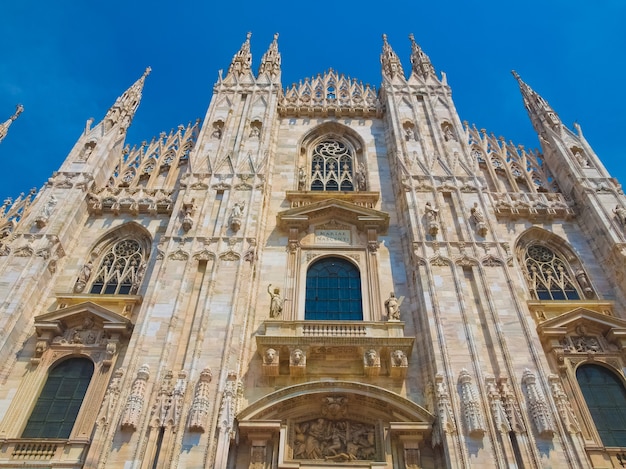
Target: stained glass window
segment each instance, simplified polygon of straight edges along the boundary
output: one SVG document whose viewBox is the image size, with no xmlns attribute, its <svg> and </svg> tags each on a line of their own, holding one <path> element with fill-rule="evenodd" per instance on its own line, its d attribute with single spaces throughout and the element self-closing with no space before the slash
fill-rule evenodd
<svg viewBox="0 0 626 469">
<path fill-rule="evenodd" d="M 22 434 L 22 438 L 69 438 L 71 432 L 91 379 L 94 368 L 93 363 L 85 358 L 72 358 L 61 363 L 50 371 L 48 378 L 38 399 Z"/>
<path fill-rule="evenodd" d="M 310 320 L 363 320 L 360 272 L 357 267 L 345 259 L 331 257 L 321 259 L 310 266 L 307 273 L 305 309 L 305 319 Z"/>
<path fill-rule="evenodd" d="M 580 296 L 575 286 L 575 282 L 570 275 L 567 264 L 553 251 L 542 245 L 534 244 L 527 248 L 524 261 L 526 266 L 526 273 L 530 288 L 538 300 L 579 300 Z"/>
<path fill-rule="evenodd" d="M 140 269 L 144 261 L 143 254 L 140 243 L 133 239 L 124 239 L 114 244 L 104 256 L 97 271 L 95 273 L 90 293 L 95 294 L 129 294 L 136 291 L 141 276 Z"/>
<path fill-rule="evenodd" d="M 601 366 L 593 365 L 581 365 L 575 373 L 581 390 L 603 444 L 610 447 L 626 447 L 626 391 L 620 378 L 612 372 Z"/>
<path fill-rule="evenodd" d="M 354 191 L 353 172 L 354 167 L 353 156 L 350 150 L 344 143 L 334 140 L 325 140 L 317 144 L 313 152 L 311 171 L 311 190 L 316 191 Z"/>
</svg>

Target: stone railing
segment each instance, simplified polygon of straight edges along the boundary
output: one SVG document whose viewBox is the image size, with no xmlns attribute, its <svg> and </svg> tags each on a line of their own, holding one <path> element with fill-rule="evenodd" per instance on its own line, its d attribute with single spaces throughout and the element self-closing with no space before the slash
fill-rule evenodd
<svg viewBox="0 0 626 469">
<path fill-rule="evenodd" d="M 314 324 L 305 324 L 303 327 L 303 336 L 336 337 L 348 337 L 367 336 L 367 330 L 365 326 L 358 324 L 323 324 L 318 323 Z"/>
<path fill-rule="evenodd" d="M 395 378 L 404 378 L 414 341 L 413 337 L 404 337 L 404 323 L 399 321 L 378 322 L 352 321 L 291 321 L 269 320 L 264 322 L 261 329 L 262 333 L 256 336 L 257 350 L 263 361 L 262 368 L 264 375 L 274 377 L 284 373 L 293 376 L 302 376 L 306 374 L 331 375 L 339 369 L 344 373 L 371 376 L 378 376 L 381 372 Z"/>
<path fill-rule="evenodd" d="M 84 441 L 70 441 L 63 439 L 7 439 L 0 442 L 0 468 L 19 467 L 28 467 L 29 462 L 36 463 L 36 467 L 61 467 L 71 469 L 77 469 L 82 468 L 89 443 Z"/>
</svg>

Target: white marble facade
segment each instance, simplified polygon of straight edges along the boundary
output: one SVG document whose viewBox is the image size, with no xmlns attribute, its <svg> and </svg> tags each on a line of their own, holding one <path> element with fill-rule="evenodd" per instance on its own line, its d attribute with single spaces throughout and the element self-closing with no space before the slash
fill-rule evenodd
<svg viewBox="0 0 626 469">
<path fill-rule="evenodd" d="M 136 112 L 149 70 L 118 99 L 100 123 L 89 122 L 65 161 L 40 191 L 4 204 L 0 221 L 0 334 L 0 467 L 125 468 L 318 468 L 621 467 L 626 449 L 606 439 L 606 428 L 599 428 L 582 392 L 578 370 L 606 370 L 624 390 L 625 303 L 626 199 L 578 128 L 570 131 L 546 102 L 516 75 L 526 109 L 542 143 L 541 152 L 528 151 L 460 121 L 444 76 L 438 76 L 428 57 L 410 36 L 411 65 L 404 68 L 384 36 L 381 85 L 377 90 L 332 71 L 293 85 L 281 84 L 281 59 L 276 35 L 253 73 L 249 34 L 224 77 L 220 73 L 205 119 L 177 129 L 139 147 L 127 148 L 126 130 Z M 65 419 L 66 433 L 49 430 L 53 416 L 37 424 L 35 413 L 60 403 L 40 404 L 49 383 L 80 365 L 91 371 Z M 312 294 L 307 284 L 321 268 L 345 280 Z"/>
</svg>

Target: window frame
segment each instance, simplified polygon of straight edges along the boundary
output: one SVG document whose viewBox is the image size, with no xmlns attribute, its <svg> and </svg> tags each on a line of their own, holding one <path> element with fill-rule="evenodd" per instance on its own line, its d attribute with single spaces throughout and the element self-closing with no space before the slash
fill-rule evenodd
<svg viewBox="0 0 626 469">
<path fill-rule="evenodd" d="M 85 401 L 89 387 L 94 377 L 95 371 L 95 363 L 89 358 L 82 356 L 71 356 L 56 363 L 48 369 L 47 376 L 31 410 L 21 435 L 20 439 L 69 439 L 77 422 L 78 417 Z M 58 398 L 59 392 L 64 386 L 66 381 L 74 378 L 66 374 L 58 376 L 54 373 L 62 367 L 66 367 L 71 362 L 80 362 L 83 366 L 89 364 L 91 368 L 88 379 L 81 379 L 74 387 L 73 394 L 75 395 L 78 387 L 83 388 L 80 399 L 74 398 Z M 59 401 L 68 401 L 67 404 L 74 407 L 71 417 L 71 428 L 65 428 L 66 420 L 59 420 L 59 425 L 55 434 L 47 433 L 46 429 L 54 422 L 50 420 L 52 407 L 56 407 Z M 33 419 L 39 408 L 45 407 L 44 400 L 49 401 L 46 411 L 46 417 L 39 422 Z M 60 380 L 56 388 L 52 389 L 53 383 L 52 379 Z M 65 408 L 65 418 L 68 418 L 68 408 Z M 54 397 L 48 394 L 54 390 Z"/>
<path fill-rule="evenodd" d="M 591 419 L 602 443 L 606 447 L 611 447 L 626 448 L 626 387 L 624 381 L 623 376 L 604 366 L 598 363 L 587 362 L 583 362 L 575 369 L 575 377 L 586 407 L 591 417 Z M 585 394 L 585 387 L 581 385 L 581 381 L 579 374 L 583 368 L 596 369 L 604 373 L 604 377 L 611 377 L 614 381 L 615 387 L 621 386 L 622 402 L 622 406 L 606 406 L 608 405 L 591 406 L 588 397 L 593 394 L 593 388 L 589 388 L 589 394 Z M 621 445 L 609 444 L 606 438 L 608 434 L 611 440 L 610 443 L 616 443 L 612 436 L 615 434 L 616 428 L 609 428 L 606 423 L 606 419 L 598 418 L 597 408 L 606 411 L 610 409 L 624 409 L 621 413 L 624 416 L 622 429 L 618 430 L 622 433 L 622 438 Z M 607 397 L 606 386 L 602 386 L 603 392 L 598 403 L 607 404 Z"/>
<path fill-rule="evenodd" d="M 329 255 L 315 259 L 307 265 L 305 279 L 305 291 L 304 320 L 318 321 L 322 320 L 326 321 L 330 320 L 343 321 L 363 321 L 363 284 L 361 280 L 362 275 L 359 267 L 345 257 L 334 255 Z M 337 302 L 339 307 L 345 303 L 352 303 L 358 300 L 360 304 L 360 311 L 352 310 L 352 305 L 348 306 L 350 310 L 346 312 L 346 316 L 356 316 L 354 317 L 309 317 L 313 315 L 336 315 L 341 316 L 343 312 L 337 311 L 326 311 L 325 313 L 321 311 L 314 311 L 307 308 L 307 304 L 311 299 L 309 298 L 310 286 L 310 282 L 313 278 L 322 279 L 329 279 L 334 277 L 328 277 L 320 276 L 314 277 L 309 275 L 312 269 L 321 264 L 325 264 L 333 260 L 339 262 L 352 268 L 351 273 L 357 273 L 358 289 L 350 287 L 349 291 L 354 291 L 358 290 L 359 295 L 358 299 L 351 295 L 343 301 L 339 298 L 328 297 L 319 301 Z M 317 283 L 315 290 L 324 291 L 324 286 Z M 351 274 L 347 276 L 349 284 L 353 283 Z M 328 291 L 336 289 L 327 288 Z M 338 276 L 339 279 L 344 277 Z M 340 290 L 339 286 L 336 290 Z"/>
</svg>

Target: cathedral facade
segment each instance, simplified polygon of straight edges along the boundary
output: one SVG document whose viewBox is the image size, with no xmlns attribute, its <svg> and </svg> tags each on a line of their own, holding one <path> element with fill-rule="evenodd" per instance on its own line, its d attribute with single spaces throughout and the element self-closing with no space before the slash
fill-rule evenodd
<svg viewBox="0 0 626 469">
<path fill-rule="evenodd" d="M 460 121 L 444 74 L 438 76 L 428 57 L 410 36 L 411 64 L 407 72 L 384 36 L 381 58 L 382 84 L 378 90 L 333 71 L 283 87 L 277 34 L 253 73 L 249 34 L 225 75 L 220 72 L 205 119 L 131 148 L 125 140 L 150 69 L 121 96 L 98 124 L 89 120 L 69 155 L 40 191 L 4 203 L 0 216 L 0 468 L 303 468 L 611 468 L 626 465 L 626 276 L 626 198 L 577 127 L 568 129 L 548 103 L 513 73 L 543 150 L 532 152 Z"/>
</svg>

